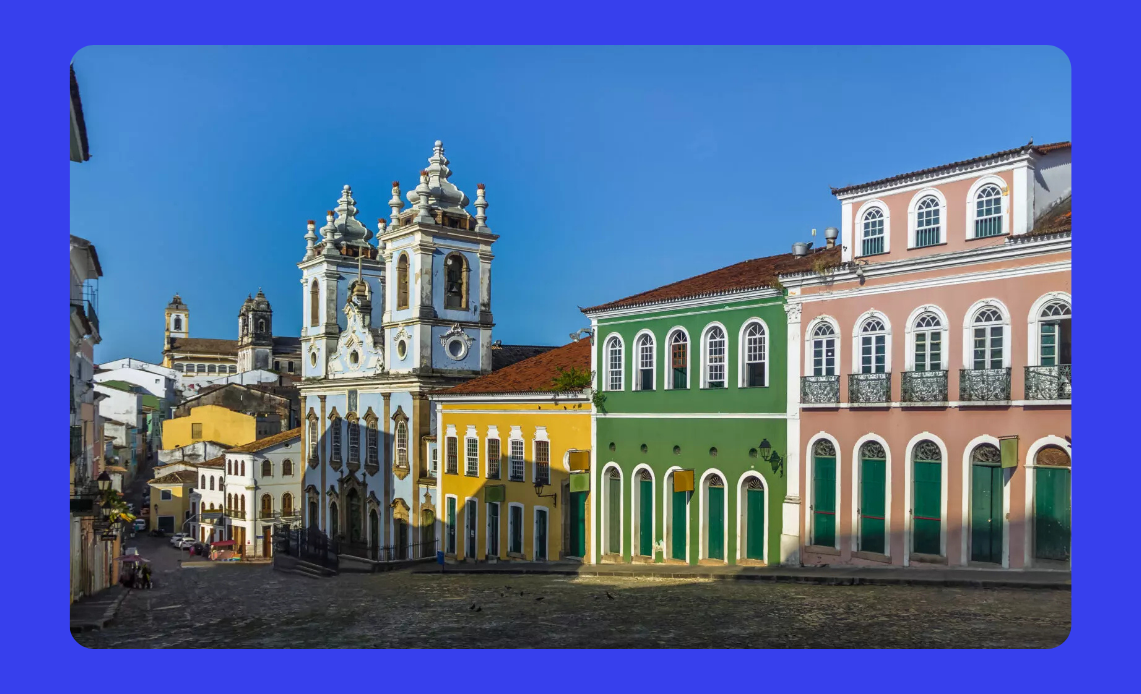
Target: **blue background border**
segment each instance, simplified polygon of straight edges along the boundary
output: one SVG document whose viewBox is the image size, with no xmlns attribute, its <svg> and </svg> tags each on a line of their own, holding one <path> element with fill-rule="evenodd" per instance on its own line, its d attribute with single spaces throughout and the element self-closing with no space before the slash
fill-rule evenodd
<svg viewBox="0 0 1141 694">
<path fill-rule="evenodd" d="M 878 689 L 902 686 L 926 690 L 1095 686 L 1133 660 L 1118 657 L 1134 639 L 1128 614 L 1135 609 L 1132 491 L 1138 488 L 1137 463 L 1129 451 L 1135 375 L 1102 335 L 1137 343 L 1136 328 L 1126 326 L 1134 244 L 1133 182 L 1120 170 L 1137 158 L 1130 146 L 1138 121 L 1130 102 L 1137 72 L 1124 73 L 1137 38 L 1126 33 L 1138 24 L 1120 11 L 1100 8 L 1098 16 L 1083 16 L 1093 4 L 899 5 L 893 8 L 850 2 L 814 2 L 802 9 L 735 3 L 645 7 L 606 3 L 451 3 L 435 0 L 429 4 L 279 3 L 198 5 L 123 3 L 114 9 L 93 3 L 20 4 L 8 10 L 4 68 L 8 272 L 5 330 L 8 499 L 6 646 L 11 684 L 45 691 L 139 687 L 149 694 L 207 688 L 434 687 L 566 689 L 592 687 L 720 687 Z M 63 207 L 68 184 L 63 127 L 66 64 L 82 46 L 94 44 L 369 44 L 391 37 L 435 43 L 813 44 L 871 42 L 987 43 L 997 39 L 1059 46 L 1072 63 L 1075 184 L 1096 179 L 1105 193 L 1079 196 L 1079 229 L 1075 235 L 1074 276 L 1077 315 L 1074 350 L 1080 386 L 1073 411 L 1075 440 L 1073 629 L 1069 640 L 1053 651 L 754 653 L 697 652 L 682 662 L 669 652 L 557 654 L 507 661 L 483 653 L 377 652 L 350 655 L 315 651 L 302 661 L 288 653 L 256 655 L 263 679 L 225 670 L 244 667 L 240 654 L 175 662 L 165 653 L 146 658 L 79 648 L 64 626 L 68 567 L 63 494 L 67 444 L 62 424 L 37 425 L 30 413 L 64 407 L 63 359 L 64 246 L 69 230 Z M 41 248 L 49 252 L 47 281 L 34 257 Z M 46 369 L 37 368 L 36 351 L 47 352 Z M 47 315 L 49 339 L 35 335 Z M 146 229 L 126 228 L 122 231 L 145 238 Z M 116 684 L 124 674 L 138 684 Z M 1105 363 L 1104 377 L 1091 367 Z"/>
</svg>

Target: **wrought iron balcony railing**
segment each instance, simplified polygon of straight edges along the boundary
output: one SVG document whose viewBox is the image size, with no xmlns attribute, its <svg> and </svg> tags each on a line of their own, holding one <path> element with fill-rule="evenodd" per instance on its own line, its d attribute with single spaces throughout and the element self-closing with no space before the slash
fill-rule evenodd
<svg viewBox="0 0 1141 694">
<path fill-rule="evenodd" d="M 840 391 L 840 375 L 824 375 L 814 376 L 803 376 L 801 380 L 801 403 L 806 404 L 838 404 Z"/>
<path fill-rule="evenodd" d="M 225 510 L 225 515 L 230 518 L 244 520 L 246 515 L 244 511 L 230 509 Z"/>
<path fill-rule="evenodd" d="M 948 371 L 909 371 L 901 373 L 901 400 L 905 403 L 919 403 L 946 402 L 948 390 Z"/>
<path fill-rule="evenodd" d="M 848 397 L 849 403 L 860 404 L 877 404 L 891 402 L 891 372 L 884 373 L 867 373 L 849 374 L 849 390 Z"/>
<path fill-rule="evenodd" d="M 1001 368 L 997 369 L 960 369 L 960 385 L 959 400 L 967 402 L 1004 402 L 1010 400 L 1010 368 Z"/>
<path fill-rule="evenodd" d="M 1057 366 L 1025 366 L 1025 396 L 1027 400 L 1070 400 L 1072 392 L 1072 365 L 1059 365 Z"/>
</svg>

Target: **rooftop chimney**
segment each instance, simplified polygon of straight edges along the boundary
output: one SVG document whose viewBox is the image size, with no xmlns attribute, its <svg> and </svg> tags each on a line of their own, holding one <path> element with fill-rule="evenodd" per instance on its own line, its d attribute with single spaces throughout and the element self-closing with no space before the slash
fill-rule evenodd
<svg viewBox="0 0 1141 694">
<path fill-rule="evenodd" d="M 829 227 L 825 229 L 824 234 L 826 241 L 826 248 L 834 248 L 839 232 L 836 227 Z"/>
<path fill-rule="evenodd" d="M 792 255 L 795 257 L 803 257 L 807 255 L 808 249 L 808 245 L 804 242 L 795 242 L 792 246 Z"/>
</svg>

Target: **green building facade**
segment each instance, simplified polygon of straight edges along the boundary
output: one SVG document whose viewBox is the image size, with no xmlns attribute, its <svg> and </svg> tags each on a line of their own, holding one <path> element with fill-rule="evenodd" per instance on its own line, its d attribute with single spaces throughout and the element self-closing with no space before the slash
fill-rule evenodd
<svg viewBox="0 0 1141 694">
<path fill-rule="evenodd" d="M 787 255 L 748 261 L 639 295 L 583 310 L 592 322 L 594 349 L 592 364 L 596 397 L 592 426 L 592 518 L 594 562 L 648 562 L 743 565 L 798 563 L 797 507 L 786 509 L 790 502 L 798 503 L 795 468 L 789 466 L 789 417 L 798 417 L 797 397 L 789 398 L 785 301 L 775 273 L 791 271 L 807 259 Z"/>
</svg>

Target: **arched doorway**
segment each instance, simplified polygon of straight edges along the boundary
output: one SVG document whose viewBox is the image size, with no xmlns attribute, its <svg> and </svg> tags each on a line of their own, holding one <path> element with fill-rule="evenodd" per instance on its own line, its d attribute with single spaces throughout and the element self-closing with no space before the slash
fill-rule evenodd
<svg viewBox="0 0 1141 694">
<path fill-rule="evenodd" d="M 725 560 L 725 554 L 725 494 L 724 481 L 720 475 L 715 472 L 706 477 L 704 485 L 706 498 L 705 508 L 706 512 L 705 524 L 706 530 L 706 550 L 705 557 L 712 560 Z"/>
<path fill-rule="evenodd" d="M 1003 547 L 1003 475 L 1000 450 L 992 444 L 986 443 L 975 447 L 971 454 L 970 519 L 970 560 L 979 562 L 1001 563 Z"/>
<path fill-rule="evenodd" d="M 636 487 L 633 499 L 636 507 L 632 511 L 632 518 L 637 523 L 636 532 L 637 541 L 635 550 L 639 556 L 653 558 L 653 478 L 648 469 L 641 469 L 637 475 Z"/>
<path fill-rule="evenodd" d="M 1070 560 L 1071 518 L 1071 460 L 1069 454 L 1059 446 L 1047 446 L 1038 451 L 1035 457 L 1034 482 L 1034 556 L 1035 560 L 1066 562 Z"/>
<path fill-rule="evenodd" d="M 313 499 L 309 500 L 308 525 L 310 527 L 319 527 L 319 509 L 317 500 Z"/>
<path fill-rule="evenodd" d="M 929 440 L 923 440 L 916 444 L 912 452 L 913 479 L 912 500 L 912 552 L 921 554 L 936 555 L 943 554 L 941 538 L 942 530 L 942 453 L 938 444 Z"/>
<path fill-rule="evenodd" d="M 826 439 L 819 439 L 813 446 L 812 509 L 812 544 L 817 546 L 836 547 L 836 450 L 832 442 Z"/>
<path fill-rule="evenodd" d="M 750 475 L 742 482 L 740 498 L 738 504 L 739 513 L 743 512 L 742 522 L 740 526 L 745 559 L 755 561 L 765 561 L 764 548 L 766 512 L 764 485 L 760 477 L 755 475 Z"/>
<path fill-rule="evenodd" d="M 376 556 L 376 551 L 379 546 L 379 537 L 380 533 L 379 526 L 379 518 L 376 509 L 369 510 L 369 544 L 372 551 L 372 555 L 375 560 Z"/>
<path fill-rule="evenodd" d="M 339 535 L 339 521 L 338 506 L 336 502 L 332 501 L 329 505 L 329 511 L 328 536 L 333 539 Z"/>
<path fill-rule="evenodd" d="M 354 544 L 363 544 L 363 519 L 362 515 L 363 511 L 360 495 L 356 489 L 350 489 L 346 497 L 348 511 L 347 522 L 347 534 L 349 543 Z"/>
<path fill-rule="evenodd" d="M 859 524 L 858 547 L 860 551 L 882 554 L 886 554 L 886 452 L 881 443 L 874 441 L 867 441 L 860 447 L 859 476 Z"/>
<path fill-rule="evenodd" d="M 672 560 L 685 562 L 687 558 L 688 534 L 688 505 L 690 492 L 676 489 L 677 471 L 672 471 L 668 477 L 669 503 L 666 510 L 668 516 L 667 520 L 669 527 L 666 535 L 668 547 L 668 557 Z"/>
<path fill-rule="evenodd" d="M 604 553 L 612 555 L 621 555 L 621 474 L 617 467 L 611 467 L 607 473 L 605 490 L 606 494 L 606 543 Z"/>
</svg>

